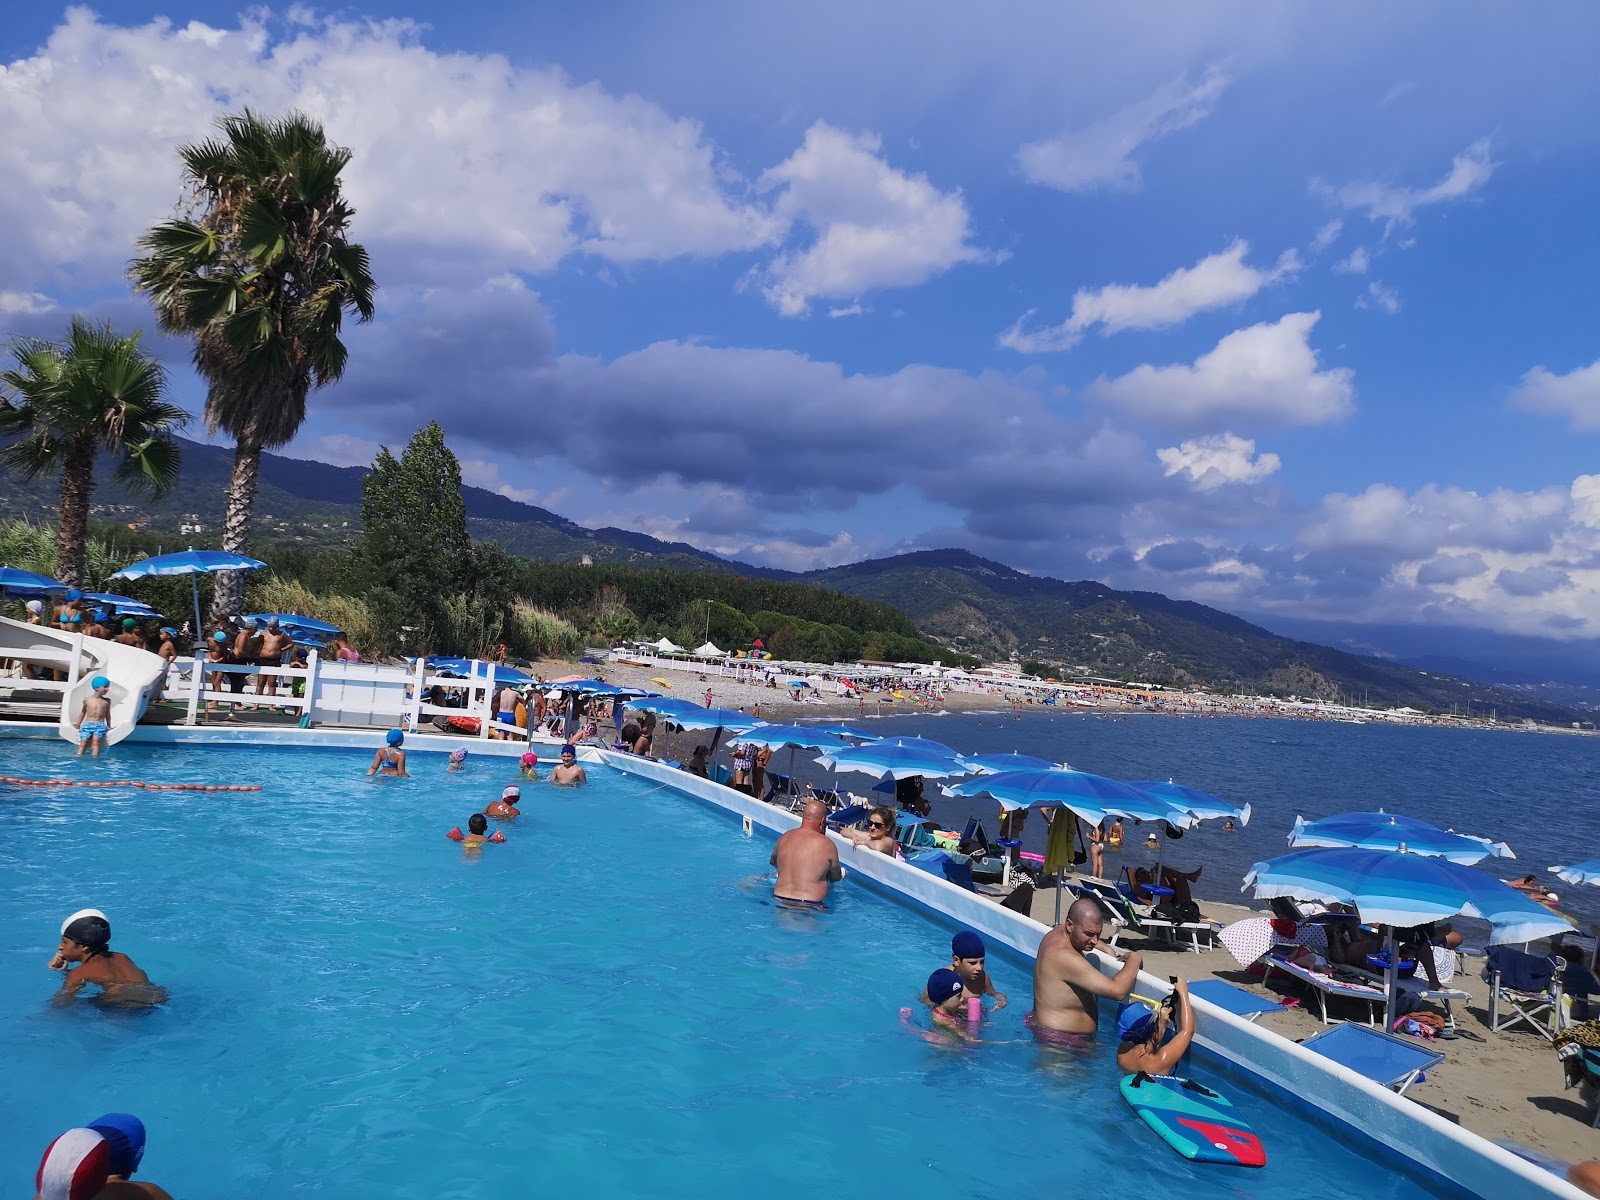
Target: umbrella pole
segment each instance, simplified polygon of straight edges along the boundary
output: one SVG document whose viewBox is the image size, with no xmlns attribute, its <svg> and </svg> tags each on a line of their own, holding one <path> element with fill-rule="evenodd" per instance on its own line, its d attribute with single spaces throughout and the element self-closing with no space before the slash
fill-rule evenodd
<svg viewBox="0 0 1600 1200">
<path fill-rule="evenodd" d="M 1385 974 L 1386 992 L 1384 1033 L 1392 1033 L 1397 1019 L 1398 979 L 1398 953 L 1395 940 L 1394 929 L 1390 925 L 1386 937 L 1386 961 Z"/>
<path fill-rule="evenodd" d="M 198 574 L 191 571 L 191 578 L 195 616 L 194 638 L 198 644 L 203 645 L 204 639 L 204 631 L 200 616 L 200 604 L 198 592 Z"/>
</svg>

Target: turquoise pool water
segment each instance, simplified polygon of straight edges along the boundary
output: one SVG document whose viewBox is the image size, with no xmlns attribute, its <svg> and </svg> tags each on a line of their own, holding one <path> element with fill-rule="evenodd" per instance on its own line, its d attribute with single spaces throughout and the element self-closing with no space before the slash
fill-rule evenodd
<svg viewBox="0 0 1600 1200">
<path fill-rule="evenodd" d="M 1216 1063 L 1198 1062 L 1192 1073 L 1224 1084 L 1268 1146 L 1265 1171 L 1191 1166 L 1161 1145 L 1121 1103 L 1109 1046 L 1080 1061 L 1041 1053 L 1022 1027 L 1031 985 L 1021 966 L 992 957 L 991 971 L 1013 1003 L 986 1024 L 994 1045 L 935 1047 L 901 1027 L 899 1011 L 948 957 L 949 931 L 878 895 L 847 885 L 826 917 L 779 913 L 747 879 L 765 870 L 771 844 L 677 794 L 598 768 L 583 791 L 533 786 L 508 842 L 471 861 L 442 834 L 497 795 L 510 770 L 479 756 L 465 775 L 446 775 L 440 756 L 414 756 L 411 783 L 362 780 L 366 751 L 119 747 L 98 764 L 74 762 L 66 744 L 0 742 L 0 774 L 266 785 L 261 793 L 146 792 L 105 788 L 0 788 L 0 1195 L 26 1195 L 40 1151 L 59 1131 L 115 1108 L 140 1114 L 151 1130 L 143 1174 L 179 1196 L 493 1198 L 529 1195 L 693 1197 L 754 1195 L 793 1184 L 830 1199 L 1061 1194 L 1297 1199 L 1313 1179 L 1318 1200 L 1456 1195 L 1350 1149 Z M 142 1016 L 47 1004 L 58 978 L 45 968 L 62 917 L 84 905 L 107 911 L 114 941 L 172 993 L 163 1009 Z"/>
</svg>

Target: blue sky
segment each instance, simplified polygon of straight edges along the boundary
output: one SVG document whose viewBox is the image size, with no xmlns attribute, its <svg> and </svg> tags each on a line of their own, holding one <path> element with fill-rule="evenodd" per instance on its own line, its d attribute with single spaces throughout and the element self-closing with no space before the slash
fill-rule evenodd
<svg viewBox="0 0 1600 1200">
<path fill-rule="evenodd" d="M 758 562 L 800 569 L 920 547 L 960 545 L 1030 571 L 1160 591 L 1250 613 L 1590 639 L 1600 634 L 1600 442 L 1600 239 L 1592 234 L 1600 89 L 1591 61 L 1600 13 L 1588 4 L 1343 6 L 1018 4 L 979 16 L 969 4 L 405 5 L 263 9 L 122 3 L 10 13 L 0 40 L 0 205 L 0 330 L 51 335 L 77 310 L 136 326 L 149 318 L 120 282 L 133 237 L 177 199 L 176 148 L 230 107 L 305 108 L 355 153 L 347 184 L 382 287 L 378 322 L 351 332 L 347 380 L 318 396 L 292 455 L 355 464 L 437 417 L 474 482 L 589 522 L 625 525 Z M 164 345 L 180 400 L 199 407 L 183 346 Z"/>
</svg>

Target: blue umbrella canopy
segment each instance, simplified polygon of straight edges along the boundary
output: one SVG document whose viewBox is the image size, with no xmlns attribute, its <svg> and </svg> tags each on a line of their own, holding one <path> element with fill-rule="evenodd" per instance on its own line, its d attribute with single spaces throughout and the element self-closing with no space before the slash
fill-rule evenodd
<svg viewBox="0 0 1600 1200">
<path fill-rule="evenodd" d="M 257 570 L 267 566 L 264 562 L 245 556 L 222 551 L 188 549 L 184 551 L 151 557 L 132 564 L 113 574 L 111 578 L 137 579 L 153 576 L 177 576 L 235 570 Z"/>
<path fill-rule="evenodd" d="M 776 749 L 787 747 L 821 750 L 847 749 L 849 745 L 844 739 L 814 727 L 779 725 L 758 725 L 740 734 L 738 739 L 743 743 L 770 747 Z"/>
<path fill-rule="evenodd" d="M 672 719 L 674 714 L 681 712 L 705 711 L 703 707 L 691 701 L 663 696 L 644 696 L 630 706 L 640 711 L 649 712 Z"/>
<path fill-rule="evenodd" d="M 890 775 L 897 780 L 917 776 L 941 778 L 971 773 L 950 750 L 942 753 L 918 747 L 906 747 L 881 741 L 860 746 L 826 752 L 817 760 L 831 770 L 861 772 L 880 777 Z"/>
<path fill-rule="evenodd" d="M 1221 818 L 1237 819 L 1241 825 L 1248 825 L 1252 810 L 1249 804 L 1238 806 L 1205 792 L 1169 781 L 1133 781 L 1131 785 L 1160 799 L 1177 805 L 1190 814 L 1198 821 Z"/>
<path fill-rule="evenodd" d="M 1289 838 L 1290 845 L 1296 847 L 1345 847 L 1404 852 L 1415 855 L 1446 858 L 1453 862 L 1469 865 L 1491 855 L 1515 858 L 1508 845 L 1442 830 L 1422 820 L 1378 811 L 1339 814 L 1308 822 L 1298 816 Z"/>
<path fill-rule="evenodd" d="M 34 596 L 56 593 L 63 593 L 69 590 L 68 586 L 50 577 L 10 566 L 0 566 L 0 592 L 17 595 Z"/>
<path fill-rule="evenodd" d="M 1575 885 L 1600 885 L 1600 859 L 1592 859 L 1569 866 L 1553 866 L 1548 869 L 1558 874 L 1561 879 Z"/>
<path fill-rule="evenodd" d="M 724 729 L 736 735 L 763 723 L 759 719 L 741 711 L 716 708 L 695 707 L 691 705 L 683 709 L 666 711 L 663 715 L 669 722 L 687 730 Z"/>
<path fill-rule="evenodd" d="M 891 745 L 903 748 L 924 750 L 943 755 L 959 758 L 959 753 L 951 747 L 945 744 L 934 740 L 917 737 L 905 736 L 907 737 L 893 737 L 880 739 L 877 744 L 886 745 Z"/>
<path fill-rule="evenodd" d="M 283 626 L 295 631 L 302 631 L 311 633 L 334 634 L 341 632 L 340 628 L 318 619 L 295 614 L 273 613 L 247 614 L 245 619 L 253 621 L 259 620 L 269 622 L 275 619 Z"/>
<path fill-rule="evenodd" d="M 1178 826 L 1193 824 L 1193 818 L 1173 804 L 1156 798 L 1127 783 L 1090 773 L 1059 768 L 1042 771 L 1013 771 L 984 775 L 947 789 L 948 794 L 955 796 L 988 796 L 996 800 L 1004 811 L 1023 809 L 1068 808 L 1094 825 L 1112 814 L 1138 820 L 1162 820 Z"/>
<path fill-rule="evenodd" d="M 993 774 L 1010 771 L 1034 770 L 1044 771 L 1057 769 L 1060 765 L 1038 757 L 1014 752 L 999 753 L 961 756 L 961 760 L 976 771 L 985 774 Z"/>
<path fill-rule="evenodd" d="M 436 656 L 425 659 L 426 665 L 430 670 L 464 676 L 471 676 L 473 660 L 452 656 Z M 534 678 L 524 672 L 508 666 L 494 665 L 491 677 L 494 683 L 519 685 L 535 683 Z"/>
<path fill-rule="evenodd" d="M 1257 899 L 1285 896 L 1299 900 L 1353 904 L 1367 922 L 1406 928 L 1461 915 L 1479 918 L 1491 925 L 1491 943 L 1524 942 L 1565 932 L 1573 928 L 1569 922 L 1492 875 L 1445 858 L 1375 849 L 1341 847 L 1300 850 L 1255 864 L 1245 878 L 1245 888 L 1253 888 Z"/>
<path fill-rule="evenodd" d="M 878 736 L 847 725 L 837 724 L 839 725 L 822 725 L 815 727 L 821 731 L 843 738 L 863 742 L 875 742 L 881 739 Z"/>
</svg>

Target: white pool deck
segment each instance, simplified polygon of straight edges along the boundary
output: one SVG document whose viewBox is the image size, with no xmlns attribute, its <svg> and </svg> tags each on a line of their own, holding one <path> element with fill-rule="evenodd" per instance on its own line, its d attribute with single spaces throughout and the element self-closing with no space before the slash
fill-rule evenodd
<svg viewBox="0 0 1600 1200">
<path fill-rule="evenodd" d="M 1197 1043 L 1215 1053 L 1466 1192 L 1490 1200 L 1544 1197 L 1590 1200 L 1584 1192 L 1489 1141 L 1279 1035 L 1196 998 Z M 857 848 L 836 836 L 847 873 L 907 903 L 979 932 L 1030 960 L 1048 927 L 900 861 Z M 584 746 L 580 757 L 674 789 L 739 821 L 747 836 L 775 836 L 799 824 L 797 817 L 731 789 L 650 760 Z M 172 745 L 243 744 L 373 750 L 382 738 L 373 730 L 171 726 L 139 726 L 129 742 Z M 417 732 L 407 736 L 405 749 L 411 753 L 445 753 L 460 746 L 476 754 L 514 757 L 525 751 L 526 743 Z M 54 726 L 0 721 L 0 741 L 17 738 L 59 741 Z M 1170 989 L 1166 981 L 1142 974 L 1139 991 L 1146 995 L 1163 995 Z M 541 758 L 557 743 L 534 741 Z"/>
</svg>

